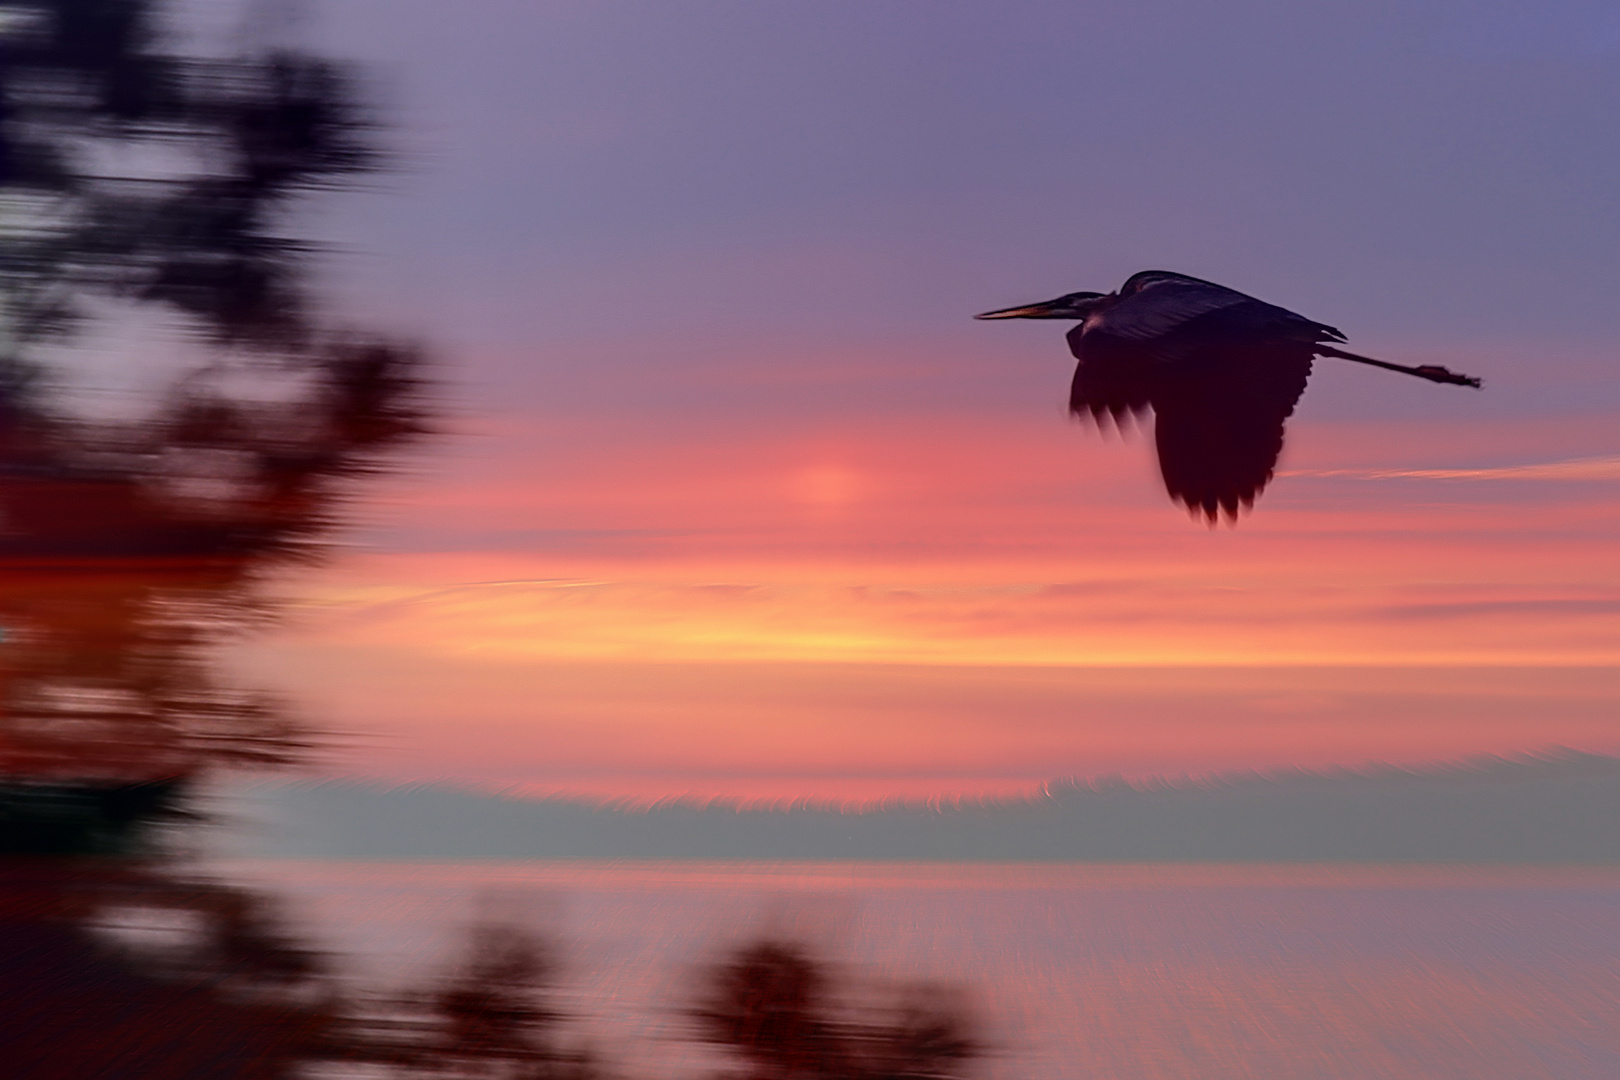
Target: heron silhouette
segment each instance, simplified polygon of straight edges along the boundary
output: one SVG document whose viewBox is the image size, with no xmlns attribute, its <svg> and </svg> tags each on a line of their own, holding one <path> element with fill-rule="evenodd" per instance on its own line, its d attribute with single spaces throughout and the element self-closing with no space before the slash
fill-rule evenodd
<svg viewBox="0 0 1620 1080">
<path fill-rule="evenodd" d="M 1347 341 L 1340 331 L 1226 287 L 1166 270 L 1135 273 L 1115 293 L 1075 292 L 1046 302 L 976 314 L 982 320 L 1021 318 L 1081 320 L 1066 336 L 1078 366 L 1071 386 L 1070 411 L 1102 425 L 1111 420 L 1118 426 L 1150 409 L 1155 413 L 1155 441 L 1162 478 L 1170 497 L 1213 526 L 1223 513 L 1232 521 L 1252 504 L 1271 479 L 1284 441 L 1284 425 L 1304 390 L 1316 356 L 1345 359 L 1448 384 L 1479 387 L 1480 380 L 1431 365 L 1409 367 L 1346 352 L 1329 343 Z"/>
</svg>

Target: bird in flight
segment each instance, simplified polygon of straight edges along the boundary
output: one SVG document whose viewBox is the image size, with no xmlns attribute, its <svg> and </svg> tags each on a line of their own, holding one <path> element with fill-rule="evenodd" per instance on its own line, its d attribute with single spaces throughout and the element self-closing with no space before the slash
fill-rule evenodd
<svg viewBox="0 0 1620 1080">
<path fill-rule="evenodd" d="M 1410 367 L 1345 352 L 1331 343 L 1347 341 L 1339 330 L 1217 284 L 1173 272 L 1147 271 L 1132 275 L 1115 293 L 1074 292 L 1050 301 L 978 314 L 980 320 L 1021 318 L 1079 320 L 1066 336 L 1077 365 L 1070 393 L 1070 412 L 1102 425 L 1110 419 L 1118 426 L 1150 409 L 1155 413 L 1155 441 L 1161 474 L 1170 497 L 1213 526 L 1222 514 L 1234 522 L 1241 508 L 1247 510 L 1272 478 L 1284 439 L 1284 425 L 1305 388 L 1315 356 L 1339 358 L 1401 372 L 1439 383 L 1479 387 L 1480 380 L 1431 365 Z"/>
</svg>

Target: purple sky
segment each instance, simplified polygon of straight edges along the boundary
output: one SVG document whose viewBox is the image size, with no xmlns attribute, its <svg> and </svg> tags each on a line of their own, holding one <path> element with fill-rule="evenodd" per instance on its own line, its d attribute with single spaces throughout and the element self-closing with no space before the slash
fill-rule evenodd
<svg viewBox="0 0 1620 1080">
<path fill-rule="evenodd" d="M 398 100 L 410 165 L 403 198 L 368 200 L 345 221 L 393 303 L 451 343 L 525 349 L 656 333 L 677 343 L 754 336 L 826 343 L 942 335 L 1006 344 L 1006 335 L 960 322 L 966 312 L 1080 287 L 1109 288 L 1138 268 L 1163 266 L 1210 276 L 1337 323 L 1369 345 L 1541 345 L 1543 352 L 1608 343 L 1612 283 L 1620 274 L 1620 147 L 1611 122 L 1620 109 L 1620 21 L 1607 4 L 904 3 L 428 3 L 412 0 L 328 0 L 314 22 L 325 49 L 376 61 Z M 1570 403 L 1551 394 L 1494 407 L 1557 409 Z M 622 360 L 663 370 L 670 356 Z"/>
</svg>

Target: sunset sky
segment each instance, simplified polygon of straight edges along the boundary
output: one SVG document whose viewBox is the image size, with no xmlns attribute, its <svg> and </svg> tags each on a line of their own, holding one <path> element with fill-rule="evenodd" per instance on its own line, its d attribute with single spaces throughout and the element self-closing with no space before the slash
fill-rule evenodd
<svg viewBox="0 0 1620 1080">
<path fill-rule="evenodd" d="M 358 317 L 422 335 L 441 357 L 453 430 L 375 492 L 343 558 L 285 585 L 295 609 L 283 630 L 238 652 L 242 668 L 348 739 L 331 772 L 648 797 L 677 792 L 838 797 L 1023 791 L 1052 776 L 1428 760 L 1550 747 L 1620 750 L 1620 402 L 1613 327 L 1620 270 L 1620 15 L 1611 3 L 836 2 L 325 0 L 299 34 L 325 51 L 372 64 L 404 167 L 376 194 L 340 199 L 315 225 L 347 253 L 331 261 L 331 294 Z M 973 323 L 973 312 L 1118 284 L 1150 267 L 1208 277 L 1344 329 L 1356 352 L 1483 375 L 1481 393 L 1323 360 L 1293 420 L 1279 478 L 1235 529 L 1194 524 L 1163 495 L 1146 438 L 1102 436 L 1067 420 L 1066 323 Z"/>
</svg>

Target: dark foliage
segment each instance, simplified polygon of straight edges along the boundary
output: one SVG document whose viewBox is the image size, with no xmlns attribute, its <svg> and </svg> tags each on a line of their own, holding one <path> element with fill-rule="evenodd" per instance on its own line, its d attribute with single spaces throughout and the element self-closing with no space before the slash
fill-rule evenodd
<svg viewBox="0 0 1620 1080">
<path fill-rule="evenodd" d="M 262 898 L 237 888 L 176 877 L 149 864 L 81 859 L 12 860 L 0 867 L 0 1007 L 7 1020 L 0 1028 L 0 1055 L 7 1076 L 25 1080 L 88 1080 L 93 1077 L 149 1077 L 155 1080 L 279 1080 L 297 1075 L 305 1063 L 345 1056 L 350 1043 L 345 1018 L 319 958 L 290 939 Z M 156 918 L 188 929 L 181 935 L 142 932 L 139 921 Z"/>
<path fill-rule="evenodd" d="M 940 988 L 920 985 L 903 988 L 896 1001 L 875 1008 L 837 999 L 826 965 L 815 960 L 801 944 L 763 939 L 742 947 L 709 973 L 704 1002 L 693 1013 L 704 1038 L 742 1058 L 746 1080 L 921 1080 L 967 1076 L 985 1048 L 972 1033 L 972 1019 L 962 1001 Z"/>
<path fill-rule="evenodd" d="M 268 612 L 256 587 L 270 569 L 318 554 L 357 478 L 373 472 L 430 425 L 420 350 L 385 337 L 325 326 L 307 297 L 310 245 L 280 232 L 288 210 L 302 195 L 351 184 L 379 163 L 372 128 L 346 67 L 289 50 L 204 59 L 166 51 L 152 0 L 0 0 L 0 304 L 0 738 L 0 776 L 32 782 L 144 783 L 224 765 L 281 765 L 302 757 L 311 742 L 269 696 L 218 684 L 208 651 L 225 636 L 260 624 Z M 106 301 L 180 316 L 207 345 L 195 370 L 181 370 L 159 409 L 145 420 L 118 424 L 71 419 L 49 400 L 36 353 Z M 279 381 L 275 394 L 244 395 L 233 375 Z"/>
<path fill-rule="evenodd" d="M 0 262 L 0 288 L 7 292 L 14 335 L 26 342 L 70 327 L 86 298 L 97 294 L 166 305 L 183 314 L 215 341 L 284 348 L 311 332 L 303 276 L 310 247 L 276 230 L 291 203 L 302 193 L 344 185 L 375 167 L 379 158 L 349 72 L 328 60 L 290 52 L 269 52 L 214 61 L 162 52 L 156 6 L 148 0 L 0 0 L 0 13 L 13 16 L 0 41 L 0 190 L 36 211 L 7 241 Z M 146 168 L 109 168 L 108 160 L 144 162 Z"/>
<path fill-rule="evenodd" d="M 308 297 L 311 246 L 281 231 L 299 196 L 349 184 L 377 164 L 371 129 L 346 67 L 286 50 L 210 59 L 167 52 L 152 0 L 0 0 L 0 856 L 0 1072 L 9 1077 L 285 1078 L 315 1060 L 364 1059 L 378 1052 L 314 955 L 286 933 L 260 896 L 176 874 L 153 843 L 166 825 L 185 820 L 192 779 L 218 767 L 286 765 L 301 759 L 313 741 L 269 696 L 223 684 L 213 672 L 212 649 L 224 638 L 261 624 L 270 610 L 257 586 L 276 567 L 317 554 L 353 486 L 429 425 L 421 355 L 413 346 L 326 324 Z M 189 327 L 193 368 L 181 370 L 150 416 L 116 423 L 74 417 L 58 397 L 44 348 L 68 342 L 94 312 L 155 313 Z M 130 913 L 180 931 L 108 937 L 107 927 Z M 243 394 L 241 376 L 278 384 L 275 393 Z"/>
<path fill-rule="evenodd" d="M 564 1016 L 550 1004 L 551 984 L 558 970 L 543 941 L 531 932 L 510 924 L 480 923 L 472 926 L 458 962 L 440 977 L 398 997 L 376 1000 L 351 1023 L 351 1056 L 400 1069 L 404 1076 L 485 1078 L 489 1080 L 592 1080 L 605 1074 L 590 1053 L 563 1042 Z"/>
</svg>

